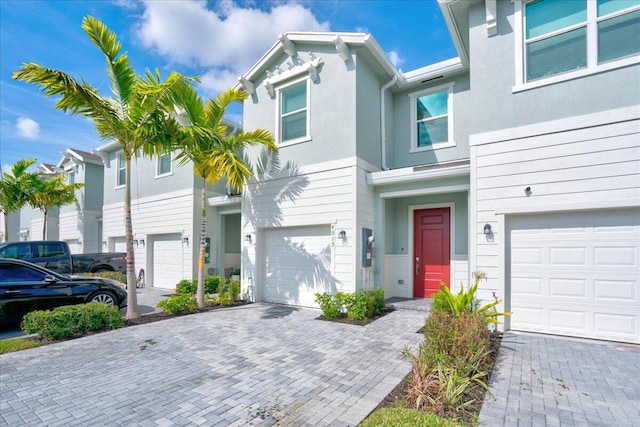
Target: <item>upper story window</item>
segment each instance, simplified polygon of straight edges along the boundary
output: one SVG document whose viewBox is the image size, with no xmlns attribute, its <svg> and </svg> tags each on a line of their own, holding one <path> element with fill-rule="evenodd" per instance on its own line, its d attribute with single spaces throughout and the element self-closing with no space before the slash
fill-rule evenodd
<svg viewBox="0 0 640 427">
<path fill-rule="evenodd" d="M 414 152 L 455 146 L 455 142 L 453 136 L 453 83 L 410 94 L 411 106 L 411 128 L 412 144 L 410 152 Z"/>
<path fill-rule="evenodd" d="M 278 127 L 279 141 L 281 145 L 287 145 L 309 140 L 309 79 L 280 88 L 278 92 L 279 107 L 278 122 Z"/>
<path fill-rule="evenodd" d="M 568 1 L 546 0 L 536 0 L 525 2 L 518 0 L 516 4 L 515 30 L 516 38 L 516 52 L 521 52 L 516 65 L 516 85 L 535 86 L 565 80 L 640 62 L 640 0 L 576 0 Z"/>
<path fill-rule="evenodd" d="M 121 187 L 125 185 L 126 176 L 126 172 L 124 154 L 121 152 L 119 152 L 116 157 L 116 187 Z"/>
<path fill-rule="evenodd" d="M 75 179 L 75 172 L 73 171 L 69 171 L 67 174 L 67 180 L 69 184 L 73 184 L 76 182 Z"/>
<path fill-rule="evenodd" d="M 172 171 L 171 152 L 167 151 L 163 151 L 157 160 L 156 177 L 164 176 L 169 175 L 173 172 Z"/>
</svg>

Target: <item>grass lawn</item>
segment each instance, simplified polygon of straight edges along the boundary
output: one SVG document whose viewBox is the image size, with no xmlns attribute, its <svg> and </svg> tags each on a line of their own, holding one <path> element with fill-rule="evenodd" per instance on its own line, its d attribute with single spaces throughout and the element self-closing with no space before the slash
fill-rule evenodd
<svg viewBox="0 0 640 427">
<path fill-rule="evenodd" d="M 39 347 L 42 343 L 38 340 L 29 339 L 21 338 L 11 338 L 13 339 L 0 340 L 0 354 L 8 353 L 22 350 L 37 347 Z"/>
<path fill-rule="evenodd" d="M 393 407 L 382 408 L 375 411 L 358 426 L 361 427 L 395 427 L 399 426 L 408 427 L 462 427 L 462 425 L 446 419 L 438 417 L 425 411 L 417 410 L 399 406 Z"/>
</svg>

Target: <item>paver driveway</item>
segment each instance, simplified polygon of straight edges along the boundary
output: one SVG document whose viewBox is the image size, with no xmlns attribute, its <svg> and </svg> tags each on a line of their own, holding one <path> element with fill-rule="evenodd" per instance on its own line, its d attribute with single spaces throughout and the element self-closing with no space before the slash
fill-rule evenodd
<svg viewBox="0 0 640 427">
<path fill-rule="evenodd" d="M 400 381 L 410 370 L 410 363 L 401 358 L 400 351 L 405 344 L 416 345 L 423 337 L 415 332 L 423 325 L 425 312 L 398 310 L 364 327 L 315 320 L 320 311 L 259 303 L 237 308 L 213 311 L 104 333 L 80 339 L 0 356 L 0 425 L 141 425 L 145 426 L 194 425 L 352 425 L 357 425 Z"/>
<path fill-rule="evenodd" d="M 640 346 L 584 340 L 576 340 L 546 335 L 506 333 L 503 338 L 498 361 L 490 384 L 494 397 L 486 396 L 479 418 L 482 426 L 640 426 Z"/>
</svg>

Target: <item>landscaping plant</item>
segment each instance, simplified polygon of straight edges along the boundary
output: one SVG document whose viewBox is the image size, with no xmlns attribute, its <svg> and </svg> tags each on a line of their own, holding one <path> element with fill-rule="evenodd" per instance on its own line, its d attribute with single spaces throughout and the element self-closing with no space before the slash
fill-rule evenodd
<svg viewBox="0 0 640 427">
<path fill-rule="evenodd" d="M 21 329 L 28 334 L 38 333 L 41 338 L 48 340 L 58 340 L 93 331 L 115 329 L 124 326 L 124 321 L 117 307 L 99 303 L 88 303 L 76 305 L 58 307 L 52 310 L 39 310 L 30 312 L 25 315 L 21 324 Z"/>
<path fill-rule="evenodd" d="M 372 290 L 361 290 L 354 293 L 350 293 L 338 292 L 334 295 L 327 293 L 315 293 L 316 298 L 315 301 L 319 304 L 325 318 L 330 319 L 340 318 L 345 311 L 347 318 L 357 320 L 366 321 L 381 313 L 387 307 L 384 298 L 384 289 L 379 288 Z"/>
<path fill-rule="evenodd" d="M 191 295 L 177 295 L 161 301 L 157 303 L 157 307 L 170 314 L 177 314 L 192 313 L 198 311 L 198 305 L 195 299 L 193 299 Z"/>
</svg>

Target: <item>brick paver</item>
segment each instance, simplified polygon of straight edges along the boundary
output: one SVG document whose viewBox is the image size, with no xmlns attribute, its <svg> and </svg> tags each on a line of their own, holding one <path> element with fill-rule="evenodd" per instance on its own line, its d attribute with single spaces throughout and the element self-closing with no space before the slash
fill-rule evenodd
<svg viewBox="0 0 640 427">
<path fill-rule="evenodd" d="M 481 425 L 492 426 L 640 426 L 640 346 L 553 337 L 542 335 L 506 333 L 503 338 L 498 362 L 490 384 L 494 397 L 486 396 L 479 418 Z"/>
<path fill-rule="evenodd" d="M 400 352 L 405 345 L 417 345 L 423 336 L 415 332 L 424 324 L 425 313 L 412 310 L 398 310 L 364 327 L 315 320 L 320 311 L 259 303 L 231 309 L 220 310 L 107 332 L 84 338 L 0 356 L 0 425 L 134 425 L 157 426 L 195 425 L 311 426 L 334 425 L 353 426 L 360 422 L 401 380 L 410 370 L 410 363 L 402 358 Z"/>
</svg>

